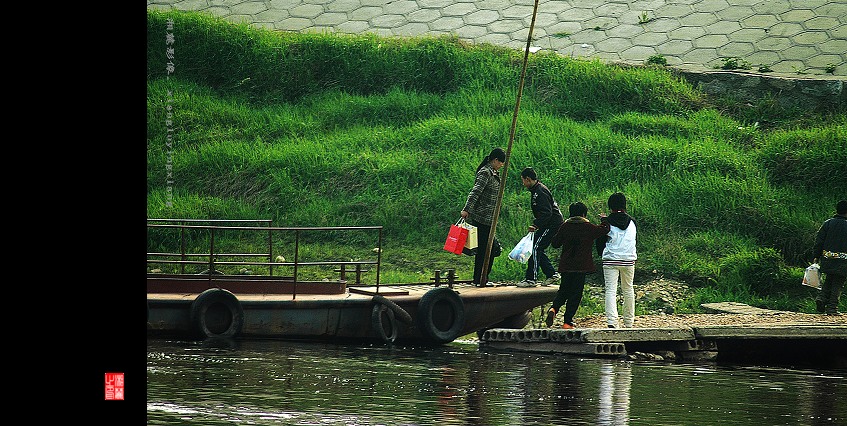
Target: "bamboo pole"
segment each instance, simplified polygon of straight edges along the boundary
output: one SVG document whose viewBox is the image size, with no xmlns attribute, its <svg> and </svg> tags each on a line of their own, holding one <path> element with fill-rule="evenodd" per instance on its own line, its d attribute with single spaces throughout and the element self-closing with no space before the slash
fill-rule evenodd
<svg viewBox="0 0 847 426">
<path fill-rule="evenodd" d="M 508 169 L 510 162 L 510 156 L 515 136 L 518 115 L 522 94 L 530 49 L 539 0 L 535 0 L 530 28 L 528 33 L 523 62 L 512 121 L 510 131 L 509 140 L 506 152 L 506 160 L 502 168 L 498 198 L 495 207 L 493 219 L 489 234 L 479 286 L 484 286 L 488 281 L 488 272 L 490 261 L 490 256 L 493 245 L 498 220 L 504 194 Z"/>
</svg>

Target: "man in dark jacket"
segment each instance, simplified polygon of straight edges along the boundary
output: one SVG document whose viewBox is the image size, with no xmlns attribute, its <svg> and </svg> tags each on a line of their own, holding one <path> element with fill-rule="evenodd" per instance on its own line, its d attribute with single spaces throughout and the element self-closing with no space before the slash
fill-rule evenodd
<svg viewBox="0 0 847 426">
<path fill-rule="evenodd" d="M 531 207 L 534 219 L 532 224 L 529 228 L 529 232 L 533 232 L 533 249 L 532 254 L 528 261 L 524 280 L 516 285 L 520 287 L 534 287 L 536 284 L 539 267 L 547 278 L 558 280 L 560 276 L 554 268 L 545 251 L 549 245 L 555 233 L 564 220 L 561 212 L 549 189 L 538 180 L 537 174 L 533 168 L 527 167 L 521 173 L 522 184 L 531 192 Z M 542 285 L 547 285 L 545 281 Z"/>
<path fill-rule="evenodd" d="M 824 222 L 817 233 L 813 253 L 816 264 L 819 259 L 820 271 L 826 275 L 819 294 L 816 299 L 816 306 L 818 313 L 825 313 L 829 315 L 839 315 L 838 309 L 839 301 L 847 276 L 847 200 L 840 200 L 836 206 L 836 214 Z"/>
<path fill-rule="evenodd" d="M 573 321 L 583 295 L 586 274 L 595 272 L 596 268 L 592 255 L 592 249 L 595 239 L 605 237 L 611 228 L 607 222 L 597 225 L 590 223 L 587 218 L 587 207 L 582 202 L 574 202 L 569 207 L 569 217 L 558 229 L 551 242 L 554 248 L 562 248 L 558 270 L 561 274 L 561 281 L 559 289 L 545 320 L 548 327 L 552 326 L 555 317 L 561 306 L 565 303 L 564 322 L 562 328 L 569 329 L 575 328 Z"/>
</svg>

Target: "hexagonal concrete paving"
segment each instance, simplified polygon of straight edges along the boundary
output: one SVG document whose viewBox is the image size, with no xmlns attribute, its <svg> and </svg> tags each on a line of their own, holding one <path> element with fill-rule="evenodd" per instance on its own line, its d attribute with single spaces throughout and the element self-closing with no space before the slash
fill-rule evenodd
<svg viewBox="0 0 847 426">
<path fill-rule="evenodd" d="M 681 3 L 659 0 L 539 0 L 532 41 L 534 47 L 570 56 L 631 64 L 645 64 L 651 57 L 662 56 L 670 66 L 692 71 L 698 71 L 737 66 L 750 71 L 790 76 L 812 76 L 825 79 L 847 77 L 847 0 L 687 0 Z M 268 29 L 301 32 L 372 33 L 388 36 L 415 36 L 451 34 L 470 42 L 495 44 L 521 49 L 525 46 L 535 2 L 528 0 L 309 0 L 273 0 L 267 1 L 237 0 L 148 0 L 147 9 L 203 11 L 236 22 L 245 22 Z"/>
</svg>

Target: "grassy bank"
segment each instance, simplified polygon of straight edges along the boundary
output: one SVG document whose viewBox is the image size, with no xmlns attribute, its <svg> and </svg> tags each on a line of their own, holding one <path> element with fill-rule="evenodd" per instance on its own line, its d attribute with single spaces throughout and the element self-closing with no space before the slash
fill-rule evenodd
<svg viewBox="0 0 847 426">
<path fill-rule="evenodd" d="M 494 146 L 507 146 L 523 54 L 500 47 L 468 45 L 450 37 L 401 39 L 366 36 L 279 33 L 237 25 L 197 13 L 148 11 L 147 86 L 147 217 L 270 219 L 280 226 L 384 225 L 383 282 L 427 281 L 433 270 L 455 267 L 461 279 L 471 276 L 471 259 L 441 250 L 449 225 L 456 221 L 473 182 L 475 166 Z M 775 110 L 772 103 L 732 109 L 720 100 L 710 99 L 667 71 L 656 68 L 625 68 L 537 53 L 530 58 L 497 234 L 508 250 L 522 237 L 531 219 L 529 196 L 517 177 L 524 166 L 533 166 L 563 208 L 575 200 L 588 204 L 591 217 L 604 210 L 609 193 L 623 190 L 639 226 L 638 269 L 681 279 L 699 287 L 696 299 L 679 305 L 680 312 L 695 311 L 700 302 L 733 300 L 770 308 L 811 312 L 814 290 L 799 286 L 818 225 L 833 213 L 835 202 L 847 194 L 843 173 L 847 158 L 847 114 L 841 109 L 822 112 Z M 520 280 L 524 267 L 503 255 L 495 261 L 492 281 Z M 167 19 L 173 20 L 174 45 L 166 44 Z M 323 240 L 323 249 L 347 255 Z"/>
</svg>

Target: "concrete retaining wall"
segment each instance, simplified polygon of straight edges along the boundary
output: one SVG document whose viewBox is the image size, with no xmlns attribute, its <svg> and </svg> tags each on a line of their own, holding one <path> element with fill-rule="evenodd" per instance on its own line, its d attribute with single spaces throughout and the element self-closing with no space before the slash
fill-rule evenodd
<svg viewBox="0 0 847 426">
<path fill-rule="evenodd" d="M 736 97 L 739 101 L 753 103 L 770 96 L 783 106 L 806 108 L 811 110 L 832 109 L 847 109 L 847 91 L 844 86 L 847 80 L 834 78 L 830 79 L 776 76 L 725 71 L 702 71 L 698 72 L 681 70 L 674 71 L 693 85 L 709 95 Z"/>
</svg>

